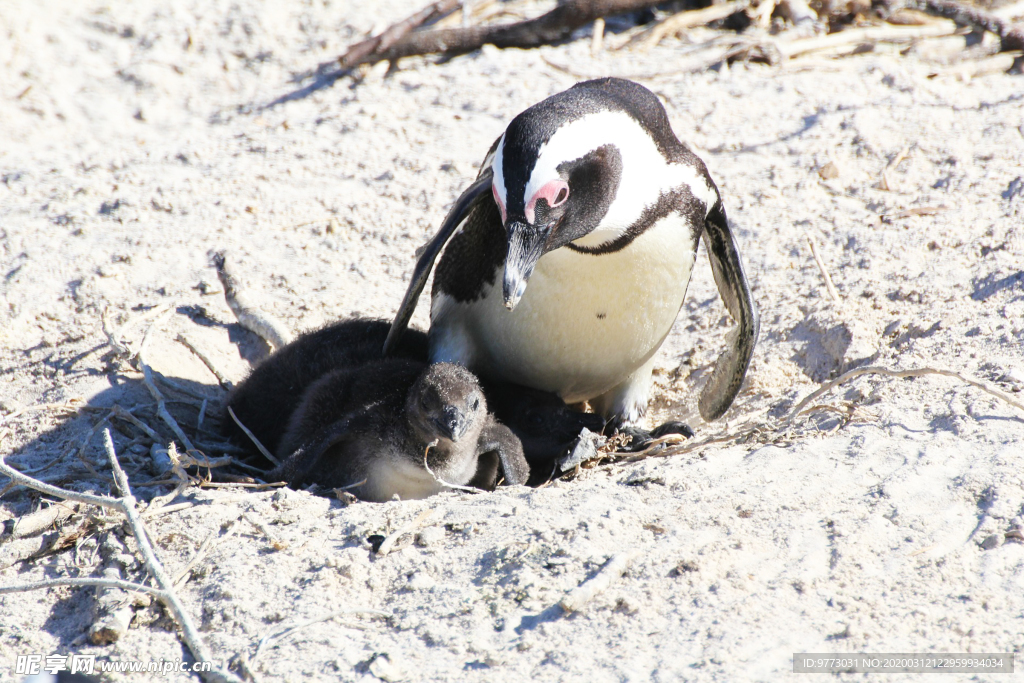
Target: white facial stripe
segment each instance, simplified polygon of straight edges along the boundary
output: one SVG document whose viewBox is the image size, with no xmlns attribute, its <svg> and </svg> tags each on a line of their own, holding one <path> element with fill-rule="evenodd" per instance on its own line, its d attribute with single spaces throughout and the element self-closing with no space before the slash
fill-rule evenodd
<svg viewBox="0 0 1024 683">
<path fill-rule="evenodd" d="M 494 160 L 492 164 L 493 178 L 493 185 L 502 207 L 507 206 L 507 193 L 504 182 L 503 171 L 503 150 L 505 139 L 504 133 L 497 146 Z"/>
<path fill-rule="evenodd" d="M 531 197 L 549 181 L 559 178 L 557 166 L 565 162 L 580 158 L 601 146 L 611 144 L 617 147 L 622 159 L 622 175 L 616 197 L 598 227 L 579 242 L 596 245 L 608 242 L 620 236 L 641 214 L 644 209 L 656 203 L 660 195 L 684 185 L 688 186 L 695 197 L 705 203 L 707 214 L 713 207 L 718 196 L 700 172 L 689 165 L 668 163 L 649 134 L 628 114 L 618 111 L 605 111 L 586 116 L 562 127 L 541 148 L 525 192 L 525 197 Z"/>
</svg>

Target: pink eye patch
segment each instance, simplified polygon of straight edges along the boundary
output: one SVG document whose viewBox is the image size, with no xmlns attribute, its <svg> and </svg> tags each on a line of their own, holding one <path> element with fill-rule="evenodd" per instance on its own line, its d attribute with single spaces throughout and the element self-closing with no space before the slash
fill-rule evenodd
<svg viewBox="0 0 1024 683">
<path fill-rule="evenodd" d="M 569 187 L 567 182 L 560 179 L 550 181 L 541 187 L 530 199 L 525 208 L 525 215 L 529 223 L 533 224 L 535 221 L 536 204 L 538 200 L 545 199 L 549 207 L 555 207 L 561 205 L 568 199 L 569 193 Z"/>
<path fill-rule="evenodd" d="M 492 183 L 492 192 L 495 202 L 499 209 L 502 221 L 504 224 L 506 220 L 506 209 L 504 204 L 502 201 L 496 186 Z"/>
</svg>

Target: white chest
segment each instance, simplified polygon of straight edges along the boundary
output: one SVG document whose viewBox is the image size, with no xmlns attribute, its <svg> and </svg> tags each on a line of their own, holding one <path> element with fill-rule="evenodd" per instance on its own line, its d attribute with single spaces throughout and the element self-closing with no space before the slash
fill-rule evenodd
<svg viewBox="0 0 1024 683">
<path fill-rule="evenodd" d="M 467 435 L 465 444 L 457 456 L 453 456 L 432 474 L 425 469 L 422 461 L 413 460 L 415 453 L 401 452 L 401 446 L 387 442 L 383 444 L 371 444 L 367 451 L 372 453 L 364 469 L 366 482 L 360 489 L 360 497 L 380 502 L 391 500 L 396 493 L 402 500 L 409 500 L 426 498 L 447 489 L 441 481 L 462 486 L 471 480 L 476 471 L 477 463 L 474 446 L 478 438 L 478 431 Z"/>
<path fill-rule="evenodd" d="M 447 360 L 462 363 L 487 374 L 560 394 L 568 403 L 600 396 L 627 378 L 656 352 L 670 330 L 683 301 L 695 257 L 695 246 L 688 221 L 672 212 L 619 251 L 595 256 L 560 248 L 541 257 L 521 301 L 511 313 L 503 306 L 500 271 L 496 280 L 475 302 L 459 303 L 441 294 L 432 304 L 431 355 L 433 361 Z"/>
</svg>

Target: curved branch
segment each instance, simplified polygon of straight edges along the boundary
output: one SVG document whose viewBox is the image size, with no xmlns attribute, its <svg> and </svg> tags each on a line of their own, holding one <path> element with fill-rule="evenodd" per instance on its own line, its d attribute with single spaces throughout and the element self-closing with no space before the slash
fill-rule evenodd
<svg viewBox="0 0 1024 683">
<path fill-rule="evenodd" d="M 660 4 L 660 0 L 570 0 L 540 17 L 510 24 L 443 29 L 408 33 L 386 48 L 362 54 L 355 50 L 363 44 L 355 45 L 337 61 L 345 68 L 387 60 L 395 60 L 404 57 L 437 53 L 456 55 L 471 52 L 489 43 L 499 48 L 532 48 L 559 42 L 568 39 L 574 31 L 602 17 L 648 8 Z"/>
</svg>

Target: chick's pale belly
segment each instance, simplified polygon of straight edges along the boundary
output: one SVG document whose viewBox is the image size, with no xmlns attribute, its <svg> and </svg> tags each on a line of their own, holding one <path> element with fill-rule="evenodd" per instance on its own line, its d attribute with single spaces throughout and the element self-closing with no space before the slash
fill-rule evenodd
<svg viewBox="0 0 1024 683">
<path fill-rule="evenodd" d="M 620 251 L 597 255 L 576 252 L 564 247 L 542 256 L 518 305 L 511 313 L 503 306 L 501 269 L 480 298 L 463 304 L 443 295 L 434 301 L 431 332 L 431 360 L 459 362 L 482 374 L 557 393 L 569 403 L 597 397 L 623 382 L 656 352 L 670 330 L 682 304 L 695 256 L 695 243 L 687 223 L 674 214 L 661 220 Z"/>
</svg>

